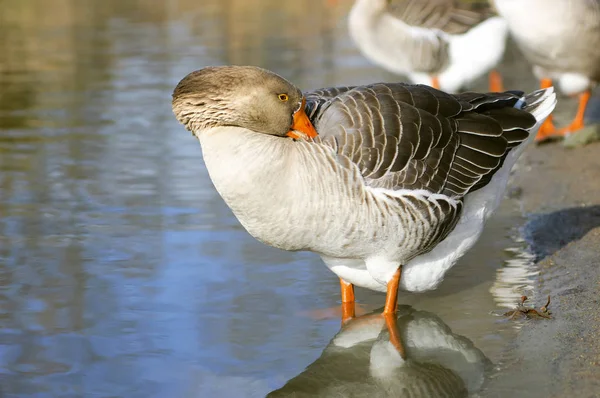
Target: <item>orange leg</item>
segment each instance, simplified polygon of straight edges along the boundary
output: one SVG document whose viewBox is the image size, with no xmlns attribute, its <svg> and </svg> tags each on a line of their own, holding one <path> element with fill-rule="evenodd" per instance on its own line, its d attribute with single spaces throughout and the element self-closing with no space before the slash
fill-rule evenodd
<svg viewBox="0 0 600 398">
<path fill-rule="evenodd" d="M 354 286 L 351 284 L 346 282 L 340 278 L 340 282 L 342 302 L 342 323 L 344 323 L 351 319 L 355 317 L 355 305 Z"/>
<path fill-rule="evenodd" d="M 547 118 L 541 126 L 539 130 L 535 139 L 536 142 L 540 142 L 550 138 L 555 137 L 559 134 L 553 122 L 553 117 L 551 113 Z M 552 87 L 552 80 L 547 78 L 541 80 L 540 86 L 542 89 Z"/>
<path fill-rule="evenodd" d="M 492 92 L 503 92 L 504 90 L 503 81 L 502 77 L 498 71 L 494 70 L 492 70 L 489 74 L 488 79 L 489 77 L 489 91 Z"/>
<path fill-rule="evenodd" d="M 355 308 L 355 304 L 354 302 L 346 303 L 343 302 L 341 305 L 342 309 L 342 315 L 341 313 L 342 320 L 342 324 L 346 323 L 350 320 L 354 319 L 356 315 Z"/>
<path fill-rule="evenodd" d="M 440 90 L 440 85 L 439 78 L 436 76 L 432 76 L 431 88 L 432 87 L 436 89 Z"/>
<path fill-rule="evenodd" d="M 396 315 L 398 290 L 401 274 L 401 266 L 395 273 L 392 278 L 387 285 L 387 289 L 386 300 L 384 309 L 383 314 L 391 314 Z"/>
<path fill-rule="evenodd" d="M 396 314 L 384 313 L 383 315 L 385 319 L 387 328 L 390 335 L 390 341 L 394 346 L 403 359 L 406 359 L 406 355 L 405 351 L 399 331 L 397 325 L 397 321 Z"/>
<path fill-rule="evenodd" d="M 354 290 L 354 286 L 350 283 L 345 282 L 345 281 L 340 278 L 341 295 L 343 303 L 354 302 L 355 300 Z"/>
<path fill-rule="evenodd" d="M 401 338 L 397 325 L 396 310 L 397 312 L 397 298 L 399 285 L 401 274 L 401 268 L 400 266 L 388 283 L 387 288 L 386 301 L 383 313 L 386 323 L 387 328 L 390 334 L 390 341 L 396 348 L 403 359 L 406 359 L 405 351 L 402 343 Z"/>
<path fill-rule="evenodd" d="M 575 117 L 571 123 L 567 126 L 559 130 L 559 134 L 563 136 L 581 129 L 584 127 L 584 117 L 587 105 L 591 97 L 591 90 L 588 90 L 583 93 L 579 95 L 579 104 L 577 112 Z"/>
</svg>

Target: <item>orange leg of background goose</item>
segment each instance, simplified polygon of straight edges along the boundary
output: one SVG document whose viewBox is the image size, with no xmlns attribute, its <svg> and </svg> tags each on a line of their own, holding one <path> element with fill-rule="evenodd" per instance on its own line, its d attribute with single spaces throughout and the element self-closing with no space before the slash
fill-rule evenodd
<svg viewBox="0 0 600 398">
<path fill-rule="evenodd" d="M 355 317 L 355 305 L 354 286 L 351 284 L 346 282 L 340 278 L 340 282 L 342 302 L 342 323 L 344 323 L 351 319 Z"/>
<path fill-rule="evenodd" d="M 591 90 L 588 90 L 583 93 L 579 95 L 579 104 L 577 112 L 575 117 L 571 123 L 567 126 L 559 130 L 559 134 L 563 136 L 581 129 L 584 127 L 584 117 L 587 105 L 591 97 Z"/>
<path fill-rule="evenodd" d="M 431 83 L 431 87 L 432 87 L 439 90 L 441 89 L 440 86 L 439 78 L 436 76 L 432 76 L 431 78 L 432 82 Z"/>
<path fill-rule="evenodd" d="M 502 77 L 498 71 L 495 70 L 491 70 L 488 76 L 489 80 L 489 91 L 492 92 L 502 92 L 505 90 L 503 85 L 503 81 Z"/>
<path fill-rule="evenodd" d="M 555 137 L 559 135 L 557 130 L 553 122 L 553 117 L 551 113 L 547 118 L 543 124 L 541 125 L 536 137 L 535 136 L 535 141 L 540 142 L 552 137 Z M 542 89 L 552 87 L 552 80 L 547 78 L 541 80 L 540 86 Z"/>
</svg>

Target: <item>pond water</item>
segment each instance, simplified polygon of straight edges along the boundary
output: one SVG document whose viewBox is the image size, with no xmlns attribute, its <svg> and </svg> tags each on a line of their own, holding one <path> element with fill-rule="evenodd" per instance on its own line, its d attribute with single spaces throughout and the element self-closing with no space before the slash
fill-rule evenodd
<svg viewBox="0 0 600 398">
<path fill-rule="evenodd" d="M 283 252 L 258 243 L 245 232 L 213 188 L 203 164 L 199 144 L 172 116 L 170 95 L 177 82 L 190 71 L 215 64 L 253 64 L 276 71 L 305 90 L 327 86 L 399 80 L 364 60 L 348 37 L 345 20 L 349 1 L 330 8 L 325 0 L 299 2 L 228 0 L 190 0 L 22 1 L 0 0 L 0 337 L 0 395 L 4 397 L 260 397 L 286 386 L 272 395 L 302 390 L 309 395 L 347 389 L 373 394 L 383 383 L 389 391 L 408 389 L 415 379 L 423 383 L 448 368 L 459 375 L 457 394 L 476 393 L 488 374 L 502 368 L 504 343 L 514 335 L 516 325 L 493 314 L 514 304 L 522 293 L 529 290 L 536 271 L 517 233 L 523 222 L 516 200 L 506 200 L 475 248 L 453 268 L 439 289 L 425 294 L 400 293 L 401 331 L 414 358 L 434 358 L 435 368 L 412 367 L 412 377 L 397 373 L 393 360 L 376 361 L 381 324 L 366 322 L 354 327 L 372 337 L 346 344 L 352 331 L 340 331 L 339 314 L 326 309 L 339 306 L 339 282 L 315 254 Z M 535 85 L 528 66 L 517 60 L 504 66 L 510 83 L 531 90 Z M 357 288 L 357 298 L 364 313 L 382 307 L 385 295 Z M 427 335 L 437 336 L 432 347 L 422 340 Z"/>
</svg>

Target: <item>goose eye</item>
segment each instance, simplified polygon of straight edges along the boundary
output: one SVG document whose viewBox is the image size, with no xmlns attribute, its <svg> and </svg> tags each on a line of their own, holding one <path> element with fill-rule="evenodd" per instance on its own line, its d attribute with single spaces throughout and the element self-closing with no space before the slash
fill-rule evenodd
<svg viewBox="0 0 600 398">
<path fill-rule="evenodd" d="M 285 102 L 288 101 L 289 97 L 287 94 L 279 94 L 278 97 L 281 101 Z"/>
</svg>

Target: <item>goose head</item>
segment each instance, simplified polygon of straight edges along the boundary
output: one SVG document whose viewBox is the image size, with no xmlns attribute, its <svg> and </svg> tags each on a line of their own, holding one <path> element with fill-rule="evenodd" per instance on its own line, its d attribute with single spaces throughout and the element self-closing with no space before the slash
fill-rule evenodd
<svg viewBox="0 0 600 398">
<path fill-rule="evenodd" d="M 305 99 L 301 91 L 291 83 L 274 73 L 257 67 L 247 66 L 219 66 L 205 68 L 192 72 L 182 79 L 174 90 L 172 103 L 173 111 L 178 121 L 197 136 L 203 131 L 214 127 L 227 126 L 238 127 L 273 136 L 300 138 L 316 137 L 317 133 L 305 112 Z"/>
</svg>

